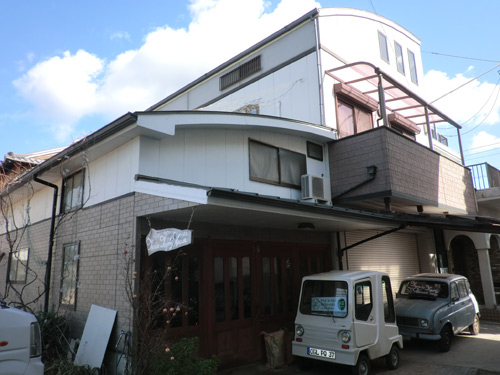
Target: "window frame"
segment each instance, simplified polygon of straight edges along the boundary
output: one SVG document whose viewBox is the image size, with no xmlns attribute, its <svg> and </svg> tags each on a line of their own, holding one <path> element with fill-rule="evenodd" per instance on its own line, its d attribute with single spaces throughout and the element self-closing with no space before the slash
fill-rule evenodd
<svg viewBox="0 0 500 375">
<path fill-rule="evenodd" d="M 339 137 L 340 138 L 357 134 L 374 128 L 373 116 L 373 112 L 372 112 L 365 108 L 356 104 L 357 103 L 344 97 L 340 97 L 339 98 L 337 94 L 336 101 L 337 125 L 337 129 Z M 351 107 L 353 111 L 352 110 L 353 118 L 353 133 L 344 135 L 341 132 L 340 125 L 341 123 L 339 117 L 339 102 L 346 107 Z M 363 112 L 363 113 L 367 114 L 370 120 L 370 129 L 360 131 L 360 127 L 358 123 L 359 116 L 359 112 Z"/>
<path fill-rule="evenodd" d="M 405 69 L 404 62 L 403 49 L 401 45 L 395 41 L 394 40 L 395 49 L 395 53 L 396 67 L 398 71 L 399 72 L 404 75 L 405 75 Z M 400 58 L 400 63 L 399 61 Z"/>
<path fill-rule="evenodd" d="M 389 50 L 388 45 L 388 40 L 387 36 L 380 31 L 378 31 L 379 48 L 380 54 L 380 58 L 387 63 L 390 64 Z"/>
<path fill-rule="evenodd" d="M 63 179 L 62 187 L 61 202 L 60 213 L 67 213 L 78 209 L 83 207 L 85 187 L 85 169 L 82 169 L 74 173 Z M 75 177 L 81 175 L 81 183 L 79 191 L 80 196 L 78 196 L 76 202 L 73 198 L 74 190 L 75 192 L 74 185 Z M 68 204 L 68 197 L 71 193 L 70 204 Z M 70 180 L 72 182 L 71 189 L 68 188 Z"/>
<path fill-rule="evenodd" d="M 30 248 L 26 248 L 15 250 L 10 253 L 10 266 L 8 275 L 8 279 L 10 283 L 21 284 L 25 284 L 27 280 Z M 19 266 L 24 267 L 24 278 L 19 278 Z M 26 259 L 21 259 L 19 256 L 21 252 L 26 252 Z M 15 278 L 10 277 L 13 275 L 14 266 L 15 264 Z M 18 256 L 14 255 L 18 253 Z M 25 264 L 23 263 L 25 260 Z"/>
<path fill-rule="evenodd" d="M 417 70 L 416 57 L 414 53 L 409 49 L 407 49 L 408 61 L 410 73 L 410 78 L 413 83 L 417 85 L 418 85 L 418 77 Z"/>
<path fill-rule="evenodd" d="M 249 179 L 253 181 L 297 189 L 301 189 L 301 184 L 300 177 L 305 174 L 307 174 L 307 158 L 305 154 L 295 151 L 272 145 L 259 141 L 249 138 L 248 141 L 249 169 Z M 253 143 L 259 145 L 259 147 L 267 147 L 276 151 L 277 159 L 276 157 L 277 167 L 277 180 L 269 179 L 261 177 L 252 173 L 255 168 L 252 168 L 252 149 L 251 144 Z M 299 167 L 300 171 L 298 180 L 296 184 L 284 181 L 283 180 L 284 177 L 282 169 L 284 161 L 282 155 L 284 152 L 294 154 L 302 158 L 303 169 Z M 267 163 L 269 164 L 274 161 L 271 160 Z"/>
<path fill-rule="evenodd" d="M 80 249 L 80 241 L 75 241 L 77 242 L 72 242 L 63 244 L 62 256 L 61 275 L 59 302 L 60 306 L 76 309 L 77 299 L 77 294 L 79 279 L 79 271 Z M 66 265 L 70 263 L 71 262 L 74 268 L 72 275 L 75 275 L 74 280 L 70 280 L 68 285 L 67 281 L 67 277 L 65 277 Z M 76 254 L 74 254 L 72 260 L 67 259 L 67 255 L 66 251 L 76 246 Z M 73 301 L 72 302 L 65 298 L 65 287 L 69 286 L 72 297 L 68 298 Z"/>
</svg>

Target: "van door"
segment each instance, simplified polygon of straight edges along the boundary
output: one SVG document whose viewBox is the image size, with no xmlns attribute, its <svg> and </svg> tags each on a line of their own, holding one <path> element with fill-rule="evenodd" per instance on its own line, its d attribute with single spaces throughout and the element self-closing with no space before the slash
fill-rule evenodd
<svg viewBox="0 0 500 375">
<path fill-rule="evenodd" d="M 369 280 L 355 282 L 354 291 L 354 328 L 356 344 L 359 347 L 363 347 L 375 343 L 377 332 L 377 328 L 375 316 L 374 301 L 374 292 L 372 282 Z"/>
</svg>

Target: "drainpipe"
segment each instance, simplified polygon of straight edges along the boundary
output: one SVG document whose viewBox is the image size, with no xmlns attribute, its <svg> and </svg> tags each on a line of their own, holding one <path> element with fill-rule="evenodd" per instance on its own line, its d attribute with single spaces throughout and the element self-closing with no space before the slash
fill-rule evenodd
<svg viewBox="0 0 500 375">
<path fill-rule="evenodd" d="M 51 272 L 51 265 L 52 261 L 53 247 L 55 231 L 55 224 L 57 203 L 58 191 L 58 186 L 43 180 L 39 179 L 35 173 L 34 181 L 47 186 L 54 189 L 51 222 L 49 241 L 48 254 L 47 259 L 45 277 L 45 289 L 44 312 L 47 313 L 48 311 L 50 290 Z"/>
</svg>

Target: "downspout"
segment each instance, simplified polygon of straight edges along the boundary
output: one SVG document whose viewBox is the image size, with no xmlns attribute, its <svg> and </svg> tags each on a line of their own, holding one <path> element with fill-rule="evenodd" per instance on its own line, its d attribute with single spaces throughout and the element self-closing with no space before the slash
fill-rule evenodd
<svg viewBox="0 0 500 375">
<path fill-rule="evenodd" d="M 35 173 L 34 177 L 34 181 L 47 186 L 54 189 L 54 193 L 53 200 L 51 222 L 49 238 L 49 243 L 47 261 L 46 265 L 45 280 L 45 289 L 44 312 L 47 313 L 48 311 L 50 290 L 51 272 L 51 267 L 53 251 L 53 247 L 55 231 L 55 224 L 57 203 L 58 191 L 58 186 L 43 180 L 39 179 Z"/>
<path fill-rule="evenodd" d="M 334 201 L 338 198 L 358 188 L 371 181 L 375 178 L 377 170 L 377 167 L 374 165 L 367 167 L 368 177 L 368 178 L 353 186 L 338 194 L 331 199 L 332 204 L 334 204 Z"/>
</svg>

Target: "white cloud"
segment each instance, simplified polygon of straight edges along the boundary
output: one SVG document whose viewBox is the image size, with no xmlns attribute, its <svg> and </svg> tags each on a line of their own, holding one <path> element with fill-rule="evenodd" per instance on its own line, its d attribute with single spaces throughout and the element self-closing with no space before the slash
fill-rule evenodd
<svg viewBox="0 0 500 375">
<path fill-rule="evenodd" d="M 145 37 L 143 45 L 139 49 L 126 51 L 109 61 L 82 50 L 73 55 L 69 51 L 38 63 L 14 83 L 22 97 L 32 104 L 36 115 L 58 132 L 59 138 L 67 137 L 83 117 L 91 115 L 104 115 L 111 119 L 129 111 L 143 110 L 252 45 L 319 5 L 314 0 L 282 0 L 272 12 L 266 12 L 270 4 L 264 0 L 191 0 L 189 6 L 192 19 L 187 28 L 175 29 L 167 26 L 154 30 Z M 128 37 L 125 32 L 114 37 Z"/>
<path fill-rule="evenodd" d="M 471 149 L 473 153 L 477 153 L 499 148 L 500 146 L 500 138 L 494 135 L 490 134 L 485 131 L 481 131 L 474 135 L 472 139 L 472 144 Z"/>
<path fill-rule="evenodd" d="M 458 74 L 454 77 L 449 77 L 446 73 L 432 70 L 425 75 L 425 83 L 427 94 L 427 100 L 432 101 L 438 99 L 433 104 L 459 123 L 467 122 L 464 126 L 464 131 L 480 124 L 487 125 L 492 125 L 500 122 L 500 103 L 498 96 L 500 89 L 498 85 L 469 78 L 462 74 Z"/>
<path fill-rule="evenodd" d="M 111 40 L 118 39 L 130 40 L 130 34 L 127 32 L 125 32 L 121 31 L 113 33 L 110 37 Z"/>
<path fill-rule="evenodd" d="M 46 122 L 50 123 L 58 139 L 65 139 L 73 128 L 74 123 L 86 114 L 92 111 L 95 105 L 95 97 L 98 87 L 96 79 L 104 66 L 104 61 L 86 51 L 80 50 L 72 56 L 70 52 L 64 52 L 62 57 L 56 56 L 37 64 L 20 78 L 14 81 L 14 85 L 25 99 L 32 103 L 34 116 L 42 116 Z"/>
</svg>

